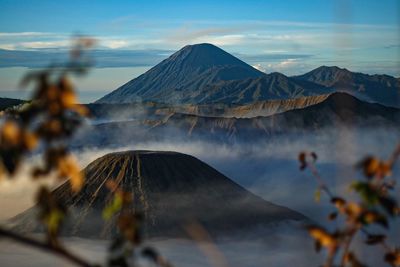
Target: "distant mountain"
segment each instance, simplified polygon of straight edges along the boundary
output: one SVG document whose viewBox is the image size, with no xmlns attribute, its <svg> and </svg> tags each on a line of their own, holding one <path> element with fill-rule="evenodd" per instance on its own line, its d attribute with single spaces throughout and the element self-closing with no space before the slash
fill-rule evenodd
<svg viewBox="0 0 400 267">
<path fill-rule="evenodd" d="M 15 106 L 17 106 L 26 102 L 25 100 L 16 99 L 10 98 L 1 98 L 0 96 L 0 111 L 7 110 L 5 109 L 11 108 Z"/>
<path fill-rule="evenodd" d="M 278 109 L 287 109 L 294 106 L 298 108 L 271 114 L 263 106 L 259 112 L 253 105 L 245 106 L 243 111 L 239 108 L 228 110 L 226 114 L 242 114 L 242 117 L 229 116 L 223 117 L 224 111 L 220 110 L 220 116 L 213 116 L 197 115 L 193 112 L 191 113 L 181 112 L 171 109 L 166 112 L 162 112 L 148 116 L 133 118 L 129 120 L 116 122 L 105 122 L 93 125 L 76 137 L 73 143 L 73 147 L 92 146 L 119 146 L 144 141 L 174 140 L 178 141 L 187 140 L 198 140 L 215 141 L 225 143 L 252 143 L 265 140 L 272 136 L 305 133 L 335 127 L 343 126 L 347 128 L 356 127 L 374 128 L 378 127 L 389 128 L 393 130 L 400 130 L 400 109 L 388 107 L 379 104 L 375 104 L 362 101 L 346 93 L 334 93 L 311 99 L 315 102 L 305 103 L 302 107 L 301 102 L 309 98 L 302 98 L 300 102 L 294 103 L 288 100 L 277 104 Z M 246 108 L 251 107 L 258 113 L 265 112 L 265 116 L 244 116 L 251 115 L 251 111 Z"/>
<path fill-rule="evenodd" d="M 335 92 L 347 92 L 365 101 L 374 102 L 389 106 L 400 107 L 400 83 L 399 79 L 386 75 L 371 75 L 352 72 L 346 69 L 323 66 L 303 75 L 291 77 L 278 73 L 265 74 L 259 71 L 216 46 L 209 44 L 199 44 L 186 46 L 145 73 L 123 85 L 119 88 L 96 101 L 96 103 L 130 103 L 149 102 L 178 105 L 185 104 L 234 104 L 243 105 L 263 101 L 297 98 L 307 96 L 320 95 Z"/>
<path fill-rule="evenodd" d="M 355 73 L 343 68 L 322 66 L 305 74 L 293 78 L 300 80 L 307 81 L 315 83 L 337 91 L 347 92 L 369 102 L 375 102 L 389 106 L 400 107 L 400 80 L 391 76 L 385 75 L 371 75 L 360 73 Z"/>
<path fill-rule="evenodd" d="M 124 190 L 132 193 L 135 203 L 132 207 L 132 212 L 141 211 L 144 215 L 144 234 L 149 237 L 185 237 L 184 225 L 193 221 L 201 224 L 214 237 L 250 230 L 255 228 L 259 231 L 263 227 L 272 227 L 284 222 L 305 223 L 308 219 L 302 215 L 290 209 L 270 203 L 251 193 L 205 163 L 191 156 L 174 152 L 144 151 L 127 151 L 108 154 L 94 161 L 83 170 L 86 180 L 84 187 L 78 194 L 73 194 L 68 183 L 63 184 L 54 191 L 55 195 L 62 200 L 70 211 L 72 216 L 63 234 L 70 236 L 101 238 L 111 238 L 116 232 L 116 220 L 111 220 L 104 223 L 101 217 L 103 207 L 112 199 L 110 190 L 106 188 L 106 181 L 113 180 Z M 36 220 L 37 209 L 32 208 L 11 220 L 15 229 L 24 232 L 34 232 L 39 230 Z"/>
<path fill-rule="evenodd" d="M 210 117 L 239 118 L 248 118 L 262 116 L 267 116 L 295 109 L 303 108 L 323 101 L 331 94 L 323 94 L 319 95 L 299 97 L 287 99 L 278 99 L 274 100 L 258 101 L 248 104 L 226 103 L 204 104 L 185 104 L 177 105 L 156 103 L 152 102 L 125 104 L 104 104 L 98 103 L 84 104 L 89 109 L 92 119 L 96 121 L 127 120 L 142 118 L 151 119 L 155 117 L 168 116 L 168 115 L 178 113 Z"/>
<path fill-rule="evenodd" d="M 259 77 L 266 75 L 221 49 L 211 44 L 198 44 L 186 46 L 163 61 L 142 75 L 130 81 L 109 94 L 98 100 L 97 103 L 129 103 L 147 101 L 151 101 L 165 103 L 178 103 L 187 102 L 203 88 L 208 85 L 216 82 Z"/>
<path fill-rule="evenodd" d="M 359 127 L 392 127 L 400 129 L 400 110 L 398 109 L 361 101 L 354 97 L 345 93 L 332 93 L 329 97 L 317 104 L 264 117 L 244 118 L 221 118 L 197 116 L 182 114 L 177 113 L 166 118 L 162 121 L 147 121 L 151 126 L 150 133 L 155 132 L 161 137 L 163 132 L 167 133 L 174 129 L 179 129 L 180 132 L 193 139 L 216 139 L 222 142 L 253 142 L 258 138 L 263 139 L 273 135 L 282 134 L 300 133 L 306 131 L 318 130 L 334 126 Z"/>
</svg>

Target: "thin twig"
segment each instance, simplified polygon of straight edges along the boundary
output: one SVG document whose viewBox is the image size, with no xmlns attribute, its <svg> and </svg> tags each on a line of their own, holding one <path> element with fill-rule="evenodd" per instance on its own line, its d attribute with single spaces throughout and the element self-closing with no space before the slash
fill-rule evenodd
<svg viewBox="0 0 400 267">
<path fill-rule="evenodd" d="M 314 163 L 308 162 L 307 161 L 307 166 L 308 166 L 312 174 L 316 179 L 318 183 L 319 188 L 325 192 L 327 193 L 330 198 L 333 198 L 333 194 L 332 193 L 326 185 L 323 180 L 316 167 Z"/>
<path fill-rule="evenodd" d="M 357 233 L 359 229 L 358 227 L 352 226 L 350 230 L 349 229 L 349 234 L 346 239 L 344 243 L 343 250 L 343 254 L 341 260 L 341 267 L 345 267 L 346 263 L 346 257 L 348 256 L 348 252 L 350 248 L 351 243 L 354 237 Z"/>
<path fill-rule="evenodd" d="M 91 264 L 84 259 L 78 256 L 73 254 L 64 248 L 60 247 L 51 246 L 51 245 L 47 243 L 41 242 L 35 239 L 23 236 L 12 231 L 0 227 L 0 237 L 3 237 L 11 239 L 17 242 L 43 251 L 48 252 L 63 258 L 73 263 L 78 266 L 87 267 L 99 266 Z"/>
</svg>

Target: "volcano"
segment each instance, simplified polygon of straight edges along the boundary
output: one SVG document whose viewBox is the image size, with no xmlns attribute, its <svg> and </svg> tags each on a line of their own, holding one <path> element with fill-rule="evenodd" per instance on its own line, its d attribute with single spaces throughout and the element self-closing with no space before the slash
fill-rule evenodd
<svg viewBox="0 0 400 267">
<path fill-rule="evenodd" d="M 109 94 L 98 100 L 97 103 L 128 103 L 149 101 L 165 103 L 176 103 L 187 102 L 199 93 L 204 86 L 217 82 L 259 77 L 266 74 L 261 72 L 223 50 L 213 45 L 204 43 L 204 44 L 189 45 L 184 47 L 142 75 L 130 81 Z"/>
<path fill-rule="evenodd" d="M 144 234 L 148 237 L 186 237 L 183 228 L 186 223 L 194 221 L 200 223 L 213 237 L 261 227 L 268 227 L 284 222 L 304 223 L 308 219 L 301 214 L 287 208 L 270 203 L 246 190 L 213 168 L 201 161 L 191 156 L 175 152 L 135 151 L 128 151 L 108 154 L 95 160 L 83 170 L 86 176 L 86 181 L 82 190 L 77 194 L 73 195 L 67 182 L 55 189 L 54 193 L 65 203 L 71 214 L 71 219 L 64 229 L 64 235 L 97 238 L 109 238 L 114 235 L 115 221 L 111 220 L 105 224 L 101 219 L 102 209 L 113 197 L 105 185 L 108 180 L 114 180 L 123 190 L 133 193 L 135 200 L 135 210 L 141 210 L 144 215 Z M 39 227 L 35 223 L 37 208 L 33 207 L 12 219 L 15 229 L 19 231 L 28 232 L 39 231 Z"/>
</svg>

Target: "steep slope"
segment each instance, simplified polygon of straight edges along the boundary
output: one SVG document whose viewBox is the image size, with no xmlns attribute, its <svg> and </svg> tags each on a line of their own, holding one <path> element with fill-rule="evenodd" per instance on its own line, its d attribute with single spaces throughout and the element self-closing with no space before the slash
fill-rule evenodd
<svg viewBox="0 0 400 267">
<path fill-rule="evenodd" d="M 174 152 L 136 151 L 128 151 L 108 154 L 94 161 L 85 168 L 86 182 L 81 192 L 73 196 L 67 183 L 63 184 L 55 190 L 55 195 L 61 198 L 72 212 L 73 217 L 63 234 L 85 237 L 107 238 L 112 236 L 115 222 L 111 220 L 105 226 L 101 222 L 101 211 L 105 204 L 111 200 L 111 194 L 104 184 L 108 180 L 113 180 L 126 191 L 132 192 L 136 203 L 131 209 L 143 211 L 145 219 L 144 228 L 146 236 L 160 237 L 167 236 L 184 237 L 183 225 L 193 220 L 202 224 L 212 236 L 217 236 L 250 229 L 255 227 L 270 226 L 284 221 L 289 222 L 305 222 L 306 218 L 302 215 L 287 208 L 272 204 L 249 192 L 225 176 L 203 162 L 191 156 Z M 36 231 L 38 226 L 34 224 L 35 209 L 33 208 L 12 219 L 16 230 L 23 231 Z"/>
<path fill-rule="evenodd" d="M 371 102 L 376 102 L 387 106 L 400 107 L 400 80 L 387 75 L 371 75 L 360 73 L 351 72 L 349 70 L 336 67 L 322 66 L 303 75 L 294 77 L 294 78 L 319 84 L 335 90 L 336 91 L 341 91 L 350 93 L 364 100 Z"/>
<path fill-rule="evenodd" d="M 249 104 L 258 101 L 299 98 L 304 96 L 319 95 L 329 93 L 329 90 L 323 86 L 311 82 L 290 78 L 280 73 L 275 72 L 261 77 L 217 83 L 209 85 L 205 88 L 197 95 L 193 97 L 195 103 L 230 103 Z"/>
<path fill-rule="evenodd" d="M 210 44 L 199 44 L 186 46 L 142 75 L 130 81 L 109 94 L 98 100 L 97 103 L 128 103 L 146 101 L 150 101 L 166 103 L 180 103 L 184 99 L 190 99 L 192 94 L 209 84 L 221 81 L 259 77 L 264 74 L 219 48 Z"/>
</svg>

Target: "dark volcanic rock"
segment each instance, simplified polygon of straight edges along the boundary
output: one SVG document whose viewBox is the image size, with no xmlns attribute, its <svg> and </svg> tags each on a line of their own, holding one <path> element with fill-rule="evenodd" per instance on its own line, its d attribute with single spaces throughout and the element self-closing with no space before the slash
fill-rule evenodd
<svg viewBox="0 0 400 267">
<path fill-rule="evenodd" d="M 125 190 L 133 193 L 136 205 L 131 209 L 140 210 L 145 214 L 144 230 L 146 235 L 152 237 L 185 237 L 182 227 L 187 223 L 193 221 L 200 222 L 213 237 L 259 227 L 267 227 L 284 222 L 304 222 L 308 220 L 302 215 L 287 208 L 272 204 L 249 192 L 225 176 L 203 162 L 191 156 L 174 152 L 132 151 L 108 154 L 94 161 L 83 170 L 86 175 L 86 184 L 80 193 L 73 195 L 67 182 L 55 190 L 55 195 L 61 198 L 71 210 L 73 219 L 67 225 L 64 234 L 85 237 L 107 238 L 112 236 L 115 222 L 111 221 L 104 226 L 101 221 L 101 211 L 111 198 L 111 194 L 105 185 L 106 181 L 111 179 L 115 181 Z M 37 231 L 39 227 L 34 223 L 35 209 L 32 208 L 11 220 L 18 231 Z"/>
</svg>

